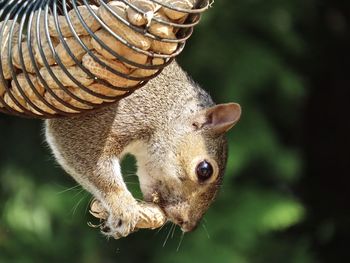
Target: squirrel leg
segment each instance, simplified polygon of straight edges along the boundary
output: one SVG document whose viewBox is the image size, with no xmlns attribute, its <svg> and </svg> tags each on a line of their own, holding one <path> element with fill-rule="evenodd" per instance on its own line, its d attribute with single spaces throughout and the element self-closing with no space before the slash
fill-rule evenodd
<svg viewBox="0 0 350 263">
<path fill-rule="evenodd" d="M 116 239 L 127 236 L 134 231 L 139 218 L 140 209 L 139 205 L 127 188 L 123 180 L 118 159 L 115 157 L 103 160 L 98 162 L 96 173 L 92 179 L 91 182 L 97 191 L 94 195 L 100 202 L 104 208 L 108 213 L 108 217 L 101 229 L 102 233 L 107 236 L 111 236 Z"/>
<path fill-rule="evenodd" d="M 81 118 L 73 119 L 51 120 L 46 122 L 46 138 L 54 154 L 56 159 L 65 170 L 69 174 L 98 200 L 109 215 L 102 230 L 107 236 L 111 236 L 117 238 L 123 237 L 134 231 L 139 218 L 140 210 L 140 206 L 128 190 L 122 176 L 118 156 L 123 148 L 123 145 L 109 136 L 108 131 L 112 125 L 109 122 L 92 119 L 88 121 Z M 101 128 L 101 122 L 106 124 Z M 94 129 L 98 124 L 100 129 Z"/>
</svg>

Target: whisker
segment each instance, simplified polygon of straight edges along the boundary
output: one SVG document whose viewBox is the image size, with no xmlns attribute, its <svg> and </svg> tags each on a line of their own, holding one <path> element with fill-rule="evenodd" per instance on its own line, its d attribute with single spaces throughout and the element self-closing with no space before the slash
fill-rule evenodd
<svg viewBox="0 0 350 263">
<path fill-rule="evenodd" d="M 75 213 L 80 204 L 87 196 L 83 196 L 74 206 L 73 209 L 72 214 L 75 215 Z"/>
<path fill-rule="evenodd" d="M 139 198 L 136 198 L 135 196 L 135 200 L 141 203 L 148 203 L 143 200 Z M 142 193 L 141 192 L 141 194 L 142 194 Z"/>
<path fill-rule="evenodd" d="M 137 178 L 137 174 L 134 172 L 124 172 L 123 175 L 123 177 L 129 177 L 136 176 Z"/>
<path fill-rule="evenodd" d="M 74 186 L 66 189 L 59 192 L 56 193 L 58 194 L 63 194 L 64 193 L 78 188 L 82 186 L 78 184 Z"/>
<path fill-rule="evenodd" d="M 164 248 L 169 238 L 171 232 L 174 225 L 171 225 L 171 226 L 165 240 L 163 244 L 163 246 Z"/>
<path fill-rule="evenodd" d="M 159 234 L 159 232 L 166 226 L 164 225 L 169 225 L 165 223 L 166 224 L 164 224 L 156 231 L 155 235 Z"/>
<path fill-rule="evenodd" d="M 177 225 L 176 224 L 172 224 L 174 225 L 171 237 L 171 239 L 173 239 L 176 228 Z"/>
<path fill-rule="evenodd" d="M 74 198 L 75 198 L 85 191 L 86 190 L 82 188 L 81 190 L 76 193 L 73 197 Z"/>
<path fill-rule="evenodd" d="M 206 233 L 208 239 L 210 239 L 210 236 L 208 231 L 207 228 L 203 222 L 202 224 L 201 224 Z"/>
<path fill-rule="evenodd" d="M 176 250 L 178 252 L 182 243 L 182 242 L 184 238 L 185 232 L 182 232 L 179 243 Z"/>
<path fill-rule="evenodd" d="M 85 216 L 90 208 L 90 204 L 91 206 L 92 201 L 94 198 L 95 197 L 91 196 L 87 205 L 85 209 L 84 215 L 85 213 Z"/>
</svg>

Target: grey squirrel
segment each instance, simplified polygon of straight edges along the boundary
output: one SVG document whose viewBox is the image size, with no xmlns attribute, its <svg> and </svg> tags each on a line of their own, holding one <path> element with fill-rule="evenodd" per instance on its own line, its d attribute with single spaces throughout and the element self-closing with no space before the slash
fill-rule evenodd
<svg viewBox="0 0 350 263">
<path fill-rule="evenodd" d="M 145 202 L 152 202 L 153 194 L 157 192 L 159 199 L 158 204 L 169 220 L 181 227 L 184 232 L 193 230 L 197 225 L 216 195 L 222 181 L 227 159 L 227 143 L 224 134 L 237 123 L 241 114 L 241 107 L 235 103 L 215 105 L 209 95 L 196 84 L 191 79 L 174 61 L 157 77 L 153 79 L 143 87 L 116 104 L 92 113 L 72 118 L 46 120 L 46 138 L 59 164 L 80 184 L 96 198 L 108 212 L 109 216 L 105 223 L 104 234 L 117 238 L 125 236 L 134 231 L 139 215 L 139 205 L 127 188 L 120 171 L 120 161 L 126 153 L 130 153 L 136 157 L 138 169 L 137 173 Z"/>
</svg>

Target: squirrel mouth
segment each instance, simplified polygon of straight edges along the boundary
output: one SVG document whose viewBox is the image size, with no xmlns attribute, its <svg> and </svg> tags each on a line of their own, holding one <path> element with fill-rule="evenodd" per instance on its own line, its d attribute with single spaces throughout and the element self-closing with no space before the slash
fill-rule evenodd
<svg viewBox="0 0 350 263">
<path fill-rule="evenodd" d="M 158 191 L 153 191 L 153 192 L 145 201 L 151 202 L 159 206 L 164 213 L 168 221 L 169 221 L 177 225 L 181 228 L 182 232 L 190 232 L 194 230 L 197 226 L 197 222 L 194 223 L 189 220 L 187 216 L 183 215 L 183 214 L 180 208 L 181 207 L 180 203 L 169 203 L 164 200 L 161 195 Z"/>
</svg>

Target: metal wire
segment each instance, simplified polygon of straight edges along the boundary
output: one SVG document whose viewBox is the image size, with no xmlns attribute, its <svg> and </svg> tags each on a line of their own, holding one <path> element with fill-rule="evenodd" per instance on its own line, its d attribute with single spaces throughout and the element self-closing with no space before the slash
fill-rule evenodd
<svg viewBox="0 0 350 263">
<path fill-rule="evenodd" d="M 0 70 L 0 112 L 23 117 L 38 118 L 53 118 L 76 115 L 100 108 L 115 102 L 129 95 L 155 77 L 183 50 L 186 41 L 193 32 L 193 28 L 200 22 L 200 14 L 210 7 L 210 0 L 198 0 L 193 9 L 188 10 L 174 7 L 163 3 L 158 0 L 149 0 L 171 10 L 187 14 L 187 19 L 183 23 L 163 20 L 154 16 L 151 21 L 176 28 L 176 38 L 161 38 L 151 33 L 148 27 L 137 27 L 116 13 L 108 4 L 108 0 L 0 0 L 0 45 L 1 49 Z M 163 54 L 139 48 L 116 33 L 102 20 L 91 5 L 102 6 L 114 18 L 124 25 L 152 41 L 156 40 L 161 42 L 177 44 L 177 49 L 171 54 Z M 71 49 L 62 31 L 61 23 L 67 23 L 71 36 L 91 58 L 107 71 L 115 75 L 139 83 L 133 86 L 127 87 L 113 86 L 107 81 L 98 77 L 85 67 L 81 61 Z M 86 6 L 89 13 L 112 38 L 132 50 L 149 58 L 160 58 L 164 60 L 162 65 L 142 64 L 131 60 L 119 54 L 97 36 L 88 25 L 89 21 L 85 21 L 79 9 L 80 6 Z M 69 14 L 73 14 L 90 37 L 103 49 L 116 59 L 131 67 L 148 70 L 155 70 L 155 74 L 145 77 L 132 76 L 117 70 L 98 57 L 83 41 L 76 30 Z M 63 62 L 55 47 L 57 40 L 63 46 L 65 51 L 79 69 L 83 72 L 95 83 L 100 84 L 113 91 L 122 91 L 126 94 L 116 96 L 106 95 L 90 89 L 80 82 Z M 53 70 L 53 66 L 57 69 L 61 70 L 75 87 L 94 97 L 99 99 L 102 103 L 93 102 L 83 99 L 75 94 L 66 86 L 62 82 Z M 44 89 L 45 93 L 50 95 L 61 107 L 55 106 L 40 93 L 31 79 L 33 73 Z M 119 0 L 129 7 L 145 17 L 146 13 L 128 0 Z M 47 81 L 41 72 L 44 67 L 55 85 L 55 90 Z M 18 77 L 21 72 L 30 89 L 26 91 L 21 86 L 21 82 Z M 75 102 L 67 101 L 57 94 L 57 88 Z M 30 71 L 24 57 L 24 49 L 28 49 L 27 60 L 29 56 L 31 67 Z M 18 52 L 19 61 L 14 66 L 13 55 L 14 50 Z M 52 24 L 57 35 L 56 43 L 50 34 L 53 29 Z M 48 61 L 47 52 L 51 52 L 54 62 Z M 36 102 L 28 95 L 28 91 L 35 95 Z M 48 108 L 44 109 L 39 106 L 38 102 Z"/>
</svg>

